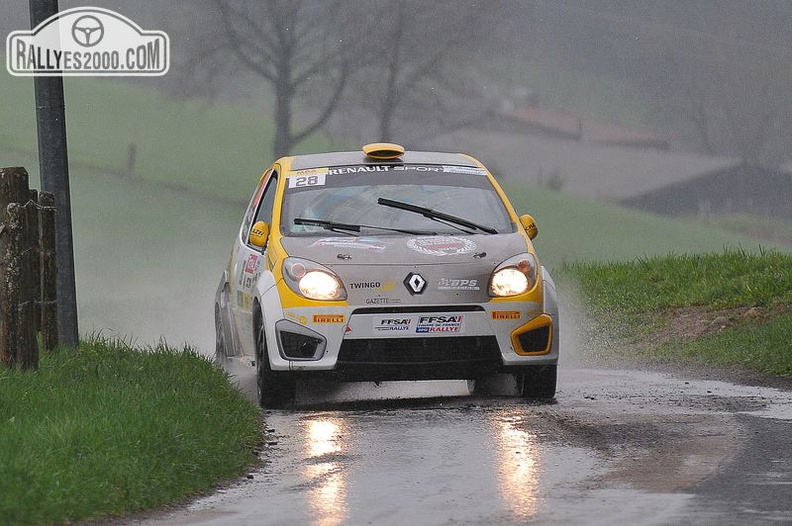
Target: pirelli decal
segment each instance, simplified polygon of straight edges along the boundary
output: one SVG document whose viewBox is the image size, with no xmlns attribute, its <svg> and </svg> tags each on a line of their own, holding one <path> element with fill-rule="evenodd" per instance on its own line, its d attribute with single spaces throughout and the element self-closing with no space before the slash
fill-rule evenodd
<svg viewBox="0 0 792 526">
<path fill-rule="evenodd" d="M 330 314 L 324 315 L 314 314 L 313 317 L 313 322 L 317 324 L 341 324 L 345 322 L 345 316 L 342 314 Z"/>
<path fill-rule="evenodd" d="M 520 320 L 522 317 L 521 311 L 491 311 L 491 320 Z"/>
</svg>

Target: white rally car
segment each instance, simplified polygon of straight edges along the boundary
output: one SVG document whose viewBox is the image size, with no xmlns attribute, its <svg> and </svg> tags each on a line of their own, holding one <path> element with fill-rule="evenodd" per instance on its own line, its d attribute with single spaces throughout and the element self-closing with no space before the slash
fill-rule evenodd
<svg viewBox="0 0 792 526">
<path fill-rule="evenodd" d="M 376 143 L 355 151 L 281 157 L 262 175 L 245 214 L 228 265 L 221 278 L 215 300 L 216 343 L 218 360 L 248 357 L 256 362 L 260 405 L 274 409 L 293 403 L 297 379 L 322 376 L 347 381 L 454 379 L 484 380 L 506 373 L 514 375 L 519 395 L 529 398 L 551 398 L 555 395 L 558 357 L 559 323 L 555 286 L 549 272 L 538 263 L 532 242 L 538 230 L 532 217 L 524 215 L 518 217 L 498 183 L 479 161 L 464 154 L 408 151 L 396 144 Z"/>
</svg>

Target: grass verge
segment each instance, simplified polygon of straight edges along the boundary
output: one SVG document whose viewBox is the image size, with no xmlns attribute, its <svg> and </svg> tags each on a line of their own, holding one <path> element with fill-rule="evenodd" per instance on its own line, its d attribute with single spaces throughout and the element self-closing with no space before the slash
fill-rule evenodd
<svg viewBox="0 0 792 526">
<path fill-rule="evenodd" d="M 718 254 L 674 255 L 647 258 L 626 262 L 566 264 L 561 271 L 562 278 L 577 283 L 587 308 L 616 341 L 606 350 L 622 358 L 694 365 L 734 366 L 766 374 L 792 377 L 792 256 L 773 252 L 750 253 L 738 250 L 729 250 Z"/>
<path fill-rule="evenodd" d="M 162 346 L 141 352 L 122 343 L 97 339 L 82 343 L 79 349 L 42 355 L 38 372 L 0 370 L 0 491 L 0 523 L 7 524 L 64 522 L 99 519 L 156 508 L 209 490 L 218 481 L 238 476 L 255 460 L 254 450 L 261 438 L 260 413 L 228 383 L 226 373 L 190 349 L 176 351 Z"/>
</svg>

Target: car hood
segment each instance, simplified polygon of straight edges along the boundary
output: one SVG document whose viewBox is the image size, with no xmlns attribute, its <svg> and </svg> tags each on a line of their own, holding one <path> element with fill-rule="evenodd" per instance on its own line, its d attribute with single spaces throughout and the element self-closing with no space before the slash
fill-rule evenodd
<svg viewBox="0 0 792 526">
<path fill-rule="evenodd" d="M 322 237 L 282 237 L 282 244 L 288 255 L 309 259 L 332 269 L 343 280 L 350 304 L 369 305 L 475 302 L 489 301 L 488 285 L 491 272 L 505 259 L 527 251 L 527 244 L 524 237 L 518 233 L 507 234 L 481 235 L 348 237 L 344 236 Z"/>
</svg>

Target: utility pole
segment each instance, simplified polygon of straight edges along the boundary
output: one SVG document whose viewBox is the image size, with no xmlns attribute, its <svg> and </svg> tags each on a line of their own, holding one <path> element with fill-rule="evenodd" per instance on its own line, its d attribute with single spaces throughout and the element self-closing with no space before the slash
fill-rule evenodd
<svg viewBox="0 0 792 526">
<path fill-rule="evenodd" d="M 63 82 L 62 76 L 35 76 L 34 80 L 38 131 L 38 143 L 41 184 L 41 189 L 54 195 L 57 209 L 56 218 L 57 305 L 58 309 L 58 334 L 60 344 L 74 348 L 79 340 L 77 315 L 74 257 L 66 134 Z M 29 0 L 31 20 L 31 30 L 59 11 L 57 0 Z"/>
</svg>

